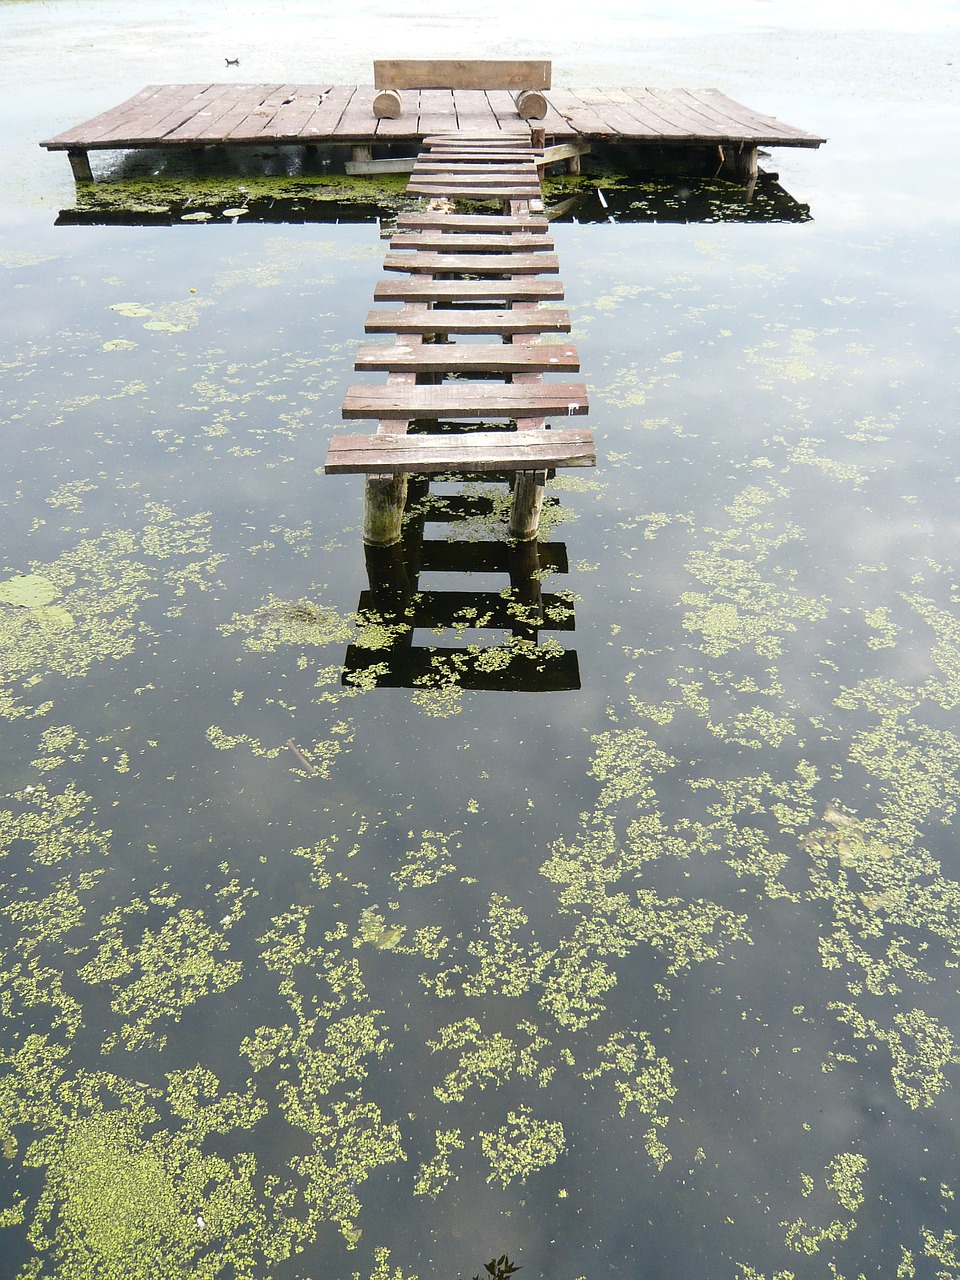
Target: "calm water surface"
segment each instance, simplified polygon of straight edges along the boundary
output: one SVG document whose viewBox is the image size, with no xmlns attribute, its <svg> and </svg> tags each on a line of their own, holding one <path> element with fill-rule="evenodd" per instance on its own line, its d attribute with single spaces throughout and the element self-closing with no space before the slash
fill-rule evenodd
<svg viewBox="0 0 960 1280">
<path fill-rule="evenodd" d="M 558 223 L 554 228 L 602 462 L 556 479 L 537 580 L 563 606 L 531 664 L 503 629 L 418 628 L 415 647 L 477 648 L 474 666 L 528 672 L 522 688 L 465 688 L 440 661 L 412 689 L 340 682 L 348 652 L 390 665 L 383 627 L 357 607 L 366 588 L 359 480 L 319 475 L 384 254 L 376 223 L 181 222 L 172 226 L 54 225 L 77 201 L 65 162 L 34 143 L 151 81 L 217 79 L 229 54 L 257 81 L 362 75 L 377 13 L 321 18 L 341 36 L 342 64 L 316 33 L 289 52 L 303 9 L 286 5 L 267 34 L 243 8 L 27 3 L 0 5 L 8 139 L 0 206 L 1 509 L 0 636 L 3 1083 L 0 1087 L 5 1278 L 342 1277 L 377 1280 L 471 1276 L 504 1253 L 530 1277 L 749 1280 L 960 1276 L 960 990 L 960 735 L 960 454 L 956 448 L 960 264 L 957 250 L 956 27 L 932 5 L 904 32 L 885 9 L 870 32 L 791 31 L 778 5 L 649 17 L 654 40 L 612 8 L 584 46 L 559 28 L 554 55 L 575 83 L 710 83 L 831 139 L 826 149 L 766 160 L 811 219 L 763 224 L 736 215 L 737 189 L 680 222 L 684 183 L 636 193 L 660 218 Z M 480 502 L 469 520 L 426 519 L 420 589 L 498 595 L 510 585 L 499 505 Z M 424 11 L 390 33 L 450 53 L 466 20 Z M 537 665 L 577 671 L 579 687 L 533 691 Z"/>
</svg>

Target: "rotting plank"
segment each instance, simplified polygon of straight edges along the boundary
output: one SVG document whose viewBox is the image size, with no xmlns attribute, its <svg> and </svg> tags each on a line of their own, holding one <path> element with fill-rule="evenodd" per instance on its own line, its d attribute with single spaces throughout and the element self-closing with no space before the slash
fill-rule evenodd
<svg viewBox="0 0 960 1280">
<path fill-rule="evenodd" d="M 513 251 L 540 252 L 554 250 L 554 242 L 551 237 L 520 232 L 511 234 L 495 235 L 483 232 L 474 234 L 436 231 L 405 231 L 394 235 L 390 242 L 390 249 L 414 249 L 445 253 L 464 253 Z"/>
<path fill-rule="evenodd" d="M 414 346 L 399 343 L 394 345 L 365 344 L 360 346 L 355 359 L 355 368 L 360 371 L 482 373 L 509 375 L 516 373 L 545 372 L 579 372 L 580 364 L 577 348 L 569 344 L 541 344 L 527 343 L 523 345 L 464 343 L 425 344 Z"/>
<path fill-rule="evenodd" d="M 365 331 L 372 333 L 433 333 L 448 334 L 453 333 L 508 336 L 517 333 L 535 334 L 553 332 L 569 332 L 571 328 L 569 311 L 558 308 L 483 310 L 434 308 L 426 312 L 404 307 L 396 311 L 374 310 L 369 312 L 365 322 Z"/>
<path fill-rule="evenodd" d="M 586 104 L 576 93 L 568 89 L 553 89 L 549 96 L 551 103 L 572 128 L 580 133 L 601 136 L 610 136 L 618 132 L 604 120 L 593 107 Z"/>
<path fill-rule="evenodd" d="M 369 86 L 358 86 L 345 107 L 332 134 L 333 140 L 356 140 L 370 142 L 375 131 L 376 120 L 373 115 L 373 99 L 376 92 Z"/>
<path fill-rule="evenodd" d="M 238 101 L 236 86 L 224 86 L 224 92 L 217 94 L 204 94 L 196 112 L 188 119 L 165 135 L 164 142 L 168 144 L 175 141 L 187 144 L 207 143 L 210 139 L 222 141 L 234 126 L 251 114 L 272 90 L 273 86 L 243 86 L 245 91 L 242 101 Z"/>
<path fill-rule="evenodd" d="M 467 435 L 360 435 L 336 434 L 332 438 L 324 467 L 326 474 L 414 472 L 427 474 L 446 471 L 539 470 L 556 466 L 594 466 L 597 454 L 590 430 L 553 430 L 530 432 L 474 432 Z"/>
<path fill-rule="evenodd" d="M 479 418 L 512 419 L 521 416 L 561 416 L 587 413 L 588 404 L 586 389 L 583 383 L 568 383 L 525 385 L 462 381 L 434 386 L 420 385 L 355 385 L 348 388 L 341 408 L 344 419 L 369 418 L 385 421 L 391 419 L 414 419 Z"/>
<path fill-rule="evenodd" d="M 497 184 L 492 182 L 486 186 L 473 187 L 466 189 L 455 181 L 449 182 L 424 179 L 409 183 L 405 194 L 427 197 L 441 197 L 480 200 L 528 200 L 540 197 L 540 189 L 538 184 Z"/>
<path fill-rule="evenodd" d="M 453 94 L 456 113 L 458 130 L 469 129 L 473 130 L 498 129 L 497 120 L 484 89 L 465 89 L 455 89 Z"/>
<path fill-rule="evenodd" d="M 278 141 L 298 142 L 304 125 L 312 118 L 323 96 L 332 90 L 330 85 L 297 85 L 291 101 L 282 103 L 274 118 L 272 127 Z"/>
<path fill-rule="evenodd" d="M 167 113 L 152 122 L 149 128 L 160 141 L 166 143 L 172 133 L 186 123 L 194 119 L 209 103 L 214 104 L 223 96 L 221 92 L 222 86 L 211 85 L 188 101 L 179 102 L 171 106 Z M 191 145 L 188 140 L 184 145 Z"/>
<path fill-rule="evenodd" d="M 391 251 L 384 256 L 384 270 L 425 273 L 441 272 L 484 275 L 489 274 L 554 274 L 560 270 L 557 255 L 548 253 L 470 254 L 447 254 L 413 251 Z"/>
<path fill-rule="evenodd" d="M 637 117 L 628 107 L 614 98 L 604 90 L 589 88 L 579 88 L 576 95 L 585 105 L 596 112 L 610 126 L 619 134 L 628 137 L 635 135 L 641 126 Z"/>
<path fill-rule="evenodd" d="M 147 127 L 163 117 L 177 104 L 192 100 L 197 93 L 214 88 L 210 85 L 192 84 L 188 85 L 152 85 L 126 101 L 86 122 L 72 127 L 39 145 L 54 150 L 80 145 L 93 148 L 107 148 L 115 139 L 153 137 L 153 131 Z"/>
<path fill-rule="evenodd" d="M 285 103 L 291 101 L 296 92 L 296 85 L 288 84 L 272 90 L 254 110 L 228 132 L 226 140 L 230 143 L 244 141 L 259 141 L 264 140 L 271 142 L 277 140 L 276 116 Z"/>
<path fill-rule="evenodd" d="M 629 135 L 633 138 L 655 140 L 687 136 L 684 128 L 660 114 L 652 97 L 646 91 L 618 89 L 607 90 L 608 97 L 631 115 L 635 121 L 633 132 Z"/>
<path fill-rule="evenodd" d="M 534 301 L 561 300 L 565 294 L 560 280 L 545 280 L 532 277 L 526 280 L 495 279 L 487 280 L 462 280 L 434 279 L 424 276 L 414 275 L 401 280 L 380 280 L 375 286 L 374 301 L 442 302 L 494 300 L 508 302 L 523 300 Z"/>
<path fill-rule="evenodd" d="M 307 141 L 314 137 L 329 138 L 333 136 L 336 127 L 355 91 L 354 86 L 334 86 L 318 105 L 316 110 L 303 127 L 300 136 L 302 140 Z"/>
<path fill-rule="evenodd" d="M 421 90 L 418 126 L 418 130 L 422 133 L 429 131 L 456 129 L 456 112 L 452 90 Z"/>
</svg>

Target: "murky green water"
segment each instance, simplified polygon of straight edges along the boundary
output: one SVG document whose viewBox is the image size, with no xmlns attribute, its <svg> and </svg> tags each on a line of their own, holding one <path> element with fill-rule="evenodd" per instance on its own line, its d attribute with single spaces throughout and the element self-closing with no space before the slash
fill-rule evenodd
<svg viewBox="0 0 960 1280">
<path fill-rule="evenodd" d="M 530 1277 L 746 1280 L 960 1276 L 960 867 L 956 837 L 960 782 L 960 457 L 955 446 L 960 303 L 953 91 L 943 64 L 911 81 L 931 42 L 944 65 L 956 55 L 955 32 L 863 38 L 903 68 L 894 108 L 871 87 L 852 36 L 836 43 L 858 96 L 838 97 L 834 62 L 817 79 L 814 36 L 795 32 L 801 69 L 751 96 L 752 57 L 788 46 L 790 31 L 723 36 L 707 61 L 708 33 L 660 41 L 674 81 L 719 86 L 832 140 L 820 153 L 780 153 L 766 163 L 813 220 L 748 222 L 737 191 L 724 201 L 682 184 L 590 203 L 554 229 L 602 465 L 557 477 L 535 582 L 556 610 L 531 667 L 567 673 L 552 691 L 465 687 L 427 653 L 415 689 L 340 679 L 349 654 L 394 660 L 366 611 L 360 481 L 319 475 L 385 250 L 375 224 L 223 220 L 140 226 L 54 224 L 77 204 L 64 158 L 34 151 L 35 141 L 157 79 L 217 78 L 230 32 L 215 5 L 183 15 L 189 39 L 150 43 L 161 9 L 5 4 L 4 101 L 19 121 L 0 198 L 3 555 L 0 564 L 0 768 L 3 1276 L 18 1280 L 201 1277 L 467 1278 L 504 1253 Z M 419 588 L 502 597 L 511 584 L 501 508 L 476 489 L 465 520 L 425 510 Z M 522 610 L 493 629 L 419 627 L 413 646 L 469 650 L 473 684 L 490 684 L 524 639 Z M 290 8 L 249 78 L 273 78 Z M 20 92 L 46 57 L 57 67 L 46 100 Z M 576 46 L 559 35 L 555 56 L 577 71 Z M 282 78 L 310 79 L 300 47 Z M 612 53 L 608 82 L 632 77 Z"/>
</svg>

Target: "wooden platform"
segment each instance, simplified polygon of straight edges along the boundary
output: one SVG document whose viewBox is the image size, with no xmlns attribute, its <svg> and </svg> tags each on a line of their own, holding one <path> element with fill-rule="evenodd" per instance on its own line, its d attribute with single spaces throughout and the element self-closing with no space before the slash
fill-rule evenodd
<svg viewBox="0 0 960 1280">
<path fill-rule="evenodd" d="M 380 120 L 373 115 L 374 86 L 271 84 L 171 84 L 147 86 L 128 101 L 40 143 L 47 150 L 68 152 L 77 178 L 89 177 L 88 152 L 96 150 L 229 146 L 337 144 L 361 148 L 399 144 L 417 146 L 432 134 L 495 135 L 505 139 L 530 137 L 530 124 L 519 117 L 513 95 L 505 89 L 405 90 L 400 117 Z M 776 146 L 817 147 L 825 140 L 746 107 L 714 89 L 623 88 L 546 89 L 547 113 L 538 123 L 552 143 L 598 140 L 667 146 L 771 147 Z"/>
</svg>

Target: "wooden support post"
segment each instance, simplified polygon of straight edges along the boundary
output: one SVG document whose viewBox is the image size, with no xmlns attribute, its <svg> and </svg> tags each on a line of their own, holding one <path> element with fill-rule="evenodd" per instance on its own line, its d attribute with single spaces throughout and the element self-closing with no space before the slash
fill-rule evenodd
<svg viewBox="0 0 960 1280">
<path fill-rule="evenodd" d="M 566 162 L 567 170 L 568 174 L 577 175 L 581 174 L 581 156 L 577 154 L 569 156 Z"/>
<path fill-rule="evenodd" d="M 521 471 L 516 474 L 508 531 L 510 537 L 519 541 L 526 541 L 537 537 L 541 510 L 544 496 L 545 471 Z"/>
<path fill-rule="evenodd" d="M 368 162 L 372 160 L 372 146 L 368 144 L 357 144 L 351 147 L 352 155 L 352 159 L 354 163 Z"/>
<path fill-rule="evenodd" d="M 82 149 L 68 149 L 67 156 L 75 181 L 80 182 L 93 182 L 93 176 L 89 161 L 88 151 Z"/>
<path fill-rule="evenodd" d="M 531 146 L 536 149 L 543 150 L 546 144 L 546 130 L 544 126 L 531 126 Z"/>
<path fill-rule="evenodd" d="M 402 521 L 407 489 L 407 475 L 403 472 L 389 475 L 371 475 L 367 477 L 365 487 L 363 538 L 365 544 L 377 546 L 388 546 L 399 541 L 402 535 Z"/>
<path fill-rule="evenodd" d="M 748 182 L 757 178 L 758 174 L 758 146 L 747 143 L 742 143 L 735 146 L 731 144 L 719 148 L 723 169 L 736 178 Z"/>
</svg>

